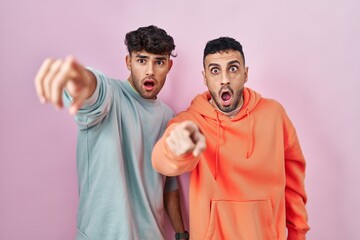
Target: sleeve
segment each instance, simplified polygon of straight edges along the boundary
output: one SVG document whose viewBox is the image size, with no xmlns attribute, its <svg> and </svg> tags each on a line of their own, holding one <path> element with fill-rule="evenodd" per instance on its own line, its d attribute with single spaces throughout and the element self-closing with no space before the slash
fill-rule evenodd
<svg viewBox="0 0 360 240">
<path fill-rule="evenodd" d="M 291 122 L 285 114 L 285 160 L 286 182 L 285 194 L 286 206 L 286 224 L 288 231 L 288 240 L 305 240 L 307 231 L 310 229 L 308 225 L 308 215 L 305 206 L 307 201 L 307 197 L 304 184 L 306 163 L 304 158 L 296 132 Z"/>
<path fill-rule="evenodd" d="M 201 155 L 196 158 L 190 153 L 185 154 L 180 156 L 175 156 L 172 152 L 168 147 L 166 143 L 166 138 L 176 124 L 175 122 L 168 127 L 163 135 L 155 145 L 152 152 L 152 164 L 155 170 L 156 170 L 162 174 L 168 176 L 177 176 L 183 174 L 183 173 L 192 171 L 198 163 Z"/>
<path fill-rule="evenodd" d="M 178 190 L 178 181 L 177 177 L 166 177 L 165 183 L 164 192 L 172 192 L 170 191 Z"/>
<path fill-rule="evenodd" d="M 113 93 L 109 82 L 112 81 L 105 76 L 105 75 L 100 72 L 96 70 L 91 68 L 86 68 L 89 70 L 95 75 L 97 81 L 97 85 L 95 90 L 92 96 L 86 100 L 75 116 L 75 120 L 80 130 L 81 129 L 86 129 L 91 127 L 97 124 L 108 114 L 111 104 L 113 100 Z M 72 101 L 72 97 L 65 91 L 64 92 L 63 97 L 65 105 L 68 107 Z"/>
</svg>

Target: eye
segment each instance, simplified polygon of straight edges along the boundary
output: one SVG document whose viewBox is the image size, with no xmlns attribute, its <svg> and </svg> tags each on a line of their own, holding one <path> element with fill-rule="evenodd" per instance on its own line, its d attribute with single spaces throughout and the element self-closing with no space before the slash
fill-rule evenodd
<svg viewBox="0 0 360 240">
<path fill-rule="evenodd" d="M 238 69 L 238 67 L 236 66 L 231 66 L 229 69 L 230 72 L 236 72 Z"/>
<path fill-rule="evenodd" d="M 136 61 L 142 64 L 146 62 L 146 60 L 141 58 Z"/>
<path fill-rule="evenodd" d="M 157 61 L 156 60 L 156 65 L 164 65 L 165 64 L 164 61 L 159 61 L 161 60 Z"/>
<path fill-rule="evenodd" d="M 209 70 L 211 71 L 211 73 L 216 75 L 217 74 L 221 71 L 217 68 L 213 68 Z"/>
</svg>

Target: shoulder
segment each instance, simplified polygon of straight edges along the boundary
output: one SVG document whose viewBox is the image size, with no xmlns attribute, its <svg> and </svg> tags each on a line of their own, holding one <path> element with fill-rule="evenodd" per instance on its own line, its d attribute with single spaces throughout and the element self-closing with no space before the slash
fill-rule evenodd
<svg viewBox="0 0 360 240">
<path fill-rule="evenodd" d="M 169 105 L 164 102 L 164 101 L 159 98 L 158 97 L 155 101 L 159 102 L 158 103 L 165 111 L 169 111 L 173 112 L 173 111 Z"/>
<path fill-rule="evenodd" d="M 171 119 L 170 124 L 175 123 L 183 122 L 184 121 L 189 120 L 196 121 L 197 123 L 196 116 L 197 113 L 196 112 L 192 112 L 188 110 L 184 110 L 186 111 L 179 112 L 175 117 Z"/>
<path fill-rule="evenodd" d="M 270 98 L 261 98 L 261 99 L 259 102 L 258 107 L 266 111 L 269 111 L 283 114 L 284 112 L 285 114 L 285 110 L 282 104 L 278 101 L 274 99 Z"/>
<path fill-rule="evenodd" d="M 160 99 L 158 100 L 162 111 L 163 111 L 165 115 L 170 117 L 171 118 L 175 116 L 175 114 L 173 110 L 172 110 L 170 106 L 169 106 L 161 100 Z"/>
</svg>

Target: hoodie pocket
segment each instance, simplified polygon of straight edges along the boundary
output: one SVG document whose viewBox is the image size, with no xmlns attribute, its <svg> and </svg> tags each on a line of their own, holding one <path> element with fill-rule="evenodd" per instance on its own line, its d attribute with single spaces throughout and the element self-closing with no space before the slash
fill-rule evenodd
<svg viewBox="0 0 360 240">
<path fill-rule="evenodd" d="M 224 200 L 211 200 L 211 208 L 209 225 L 205 239 L 208 240 L 272 240 L 276 239 L 276 233 L 274 225 L 272 209 L 270 199 L 266 197 L 266 199 L 242 201 Z"/>
</svg>

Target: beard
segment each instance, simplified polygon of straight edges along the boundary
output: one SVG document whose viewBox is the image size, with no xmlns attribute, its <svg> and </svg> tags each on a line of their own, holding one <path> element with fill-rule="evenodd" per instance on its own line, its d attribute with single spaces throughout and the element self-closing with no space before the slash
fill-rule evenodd
<svg viewBox="0 0 360 240">
<path fill-rule="evenodd" d="M 162 87 L 161 85 L 160 89 L 157 89 L 155 85 L 155 87 L 153 91 L 147 91 L 144 89 L 143 80 L 139 80 L 133 73 L 131 73 L 133 82 L 132 85 L 134 89 L 142 98 L 147 99 L 156 99 L 157 97 L 157 95 L 160 91 Z"/>
<path fill-rule="evenodd" d="M 228 113 L 233 111 L 238 107 L 241 100 L 243 96 L 243 88 L 235 92 L 235 94 L 232 88 L 228 87 L 222 87 L 219 92 L 219 94 L 217 94 L 213 91 L 210 91 L 210 94 L 218 109 L 223 112 Z M 233 95 L 233 97 L 234 99 L 232 104 L 228 106 L 223 106 L 221 103 L 221 99 L 220 92 L 225 88 L 226 88 L 232 93 L 234 93 Z"/>
</svg>

